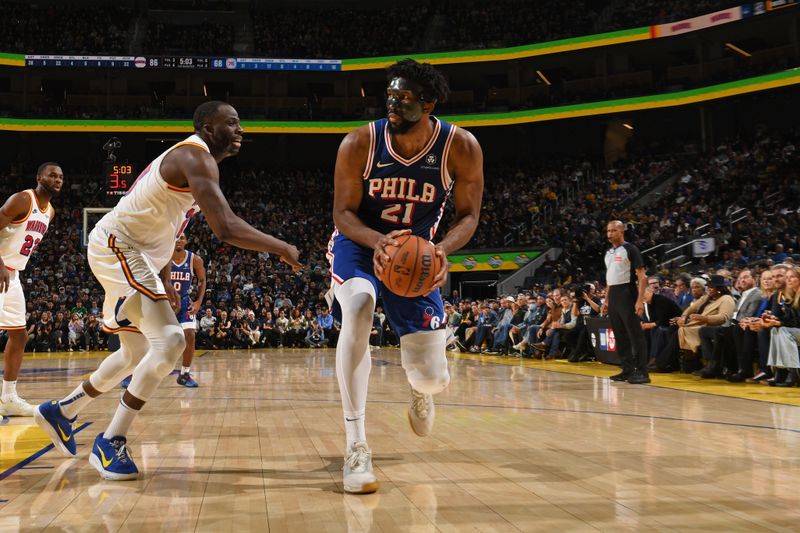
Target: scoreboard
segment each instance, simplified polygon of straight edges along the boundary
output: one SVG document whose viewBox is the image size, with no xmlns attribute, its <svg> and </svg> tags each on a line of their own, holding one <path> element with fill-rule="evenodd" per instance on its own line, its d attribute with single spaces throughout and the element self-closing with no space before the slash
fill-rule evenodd
<svg viewBox="0 0 800 533">
<path fill-rule="evenodd" d="M 107 196 L 124 196 L 132 185 L 136 178 L 133 166 L 129 164 L 117 164 L 114 162 L 106 161 L 104 164 L 105 187 Z"/>
<path fill-rule="evenodd" d="M 288 59 L 176 56 L 88 56 L 66 55 L 25 55 L 26 67 L 69 68 L 93 67 L 100 68 L 146 69 L 247 70 L 292 71 L 341 71 L 342 61 L 337 59 Z"/>
</svg>

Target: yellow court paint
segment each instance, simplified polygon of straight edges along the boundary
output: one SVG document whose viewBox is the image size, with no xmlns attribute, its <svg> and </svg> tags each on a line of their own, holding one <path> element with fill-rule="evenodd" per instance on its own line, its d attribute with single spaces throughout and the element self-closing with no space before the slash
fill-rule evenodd
<svg viewBox="0 0 800 533">
<path fill-rule="evenodd" d="M 675 373 L 651 373 L 652 386 L 684 391 L 775 403 L 786 405 L 800 406 L 800 389 L 770 387 L 765 384 L 736 384 L 720 379 L 703 379 L 689 374 Z M 449 352 L 448 354 L 455 360 L 462 359 L 529 368 L 602 378 L 606 378 L 619 372 L 618 367 L 597 362 L 571 363 L 564 360 L 554 360 L 544 361 L 533 359 L 521 359 L 514 357 L 502 357 L 463 353 Z M 618 384 L 622 387 L 637 387 L 641 385 Z"/>
</svg>

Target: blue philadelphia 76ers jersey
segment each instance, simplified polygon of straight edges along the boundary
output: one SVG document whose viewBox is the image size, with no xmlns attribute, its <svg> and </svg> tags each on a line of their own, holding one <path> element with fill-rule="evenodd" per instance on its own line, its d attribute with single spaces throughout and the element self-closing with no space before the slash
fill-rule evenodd
<svg viewBox="0 0 800 533">
<path fill-rule="evenodd" d="M 184 259 L 181 263 L 172 262 L 171 281 L 179 296 L 181 304 L 180 310 L 175 314 L 181 323 L 189 323 L 194 324 L 194 315 L 189 313 L 189 309 L 191 302 L 190 293 L 193 275 L 193 252 L 186 250 L 186 255 Z"/>
<path fill-rule="evenodd" d="M 367 226 L 385 234 L 397 229 L 410 229 L 413 234 L 429 240 L 433 239 L 443 214 L 446 201 L 454 184 L 447 170 L 447 158 L 456 126 L 431 116 L 434 128 L 433 135 L 425 147 L 410 159 L 405 159 L 393 150 L 388 129 L 388 119 L 383 119 L 370 123 L 370 149 L 363 176 L 363 194 L 358 216 Z"/>
<path fill-rule="evenodd" d="M 182 300 L 189 297 L 193 274 L 193 253 L 187 249 L 185 259 L 180 263 L 172 262 L 171 280 L 178 294 Z"/>
</svg>

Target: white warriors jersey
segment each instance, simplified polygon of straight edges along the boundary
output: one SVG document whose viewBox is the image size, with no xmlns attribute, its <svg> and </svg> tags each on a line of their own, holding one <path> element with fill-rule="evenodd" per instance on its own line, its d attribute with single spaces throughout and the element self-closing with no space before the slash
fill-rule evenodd
<svg viewBox="0 0 800 533">
<path fill-rule="evenodd" d="M 44 210 L 40 206 L 33 189 L 22 191 L 29 195 L 31 204 L 27 214 L 22 220 L 10 222 L 0 233 L 0 256 L 7 267 L 20 271 L 24 270 L 30 257 L 49 227 L 50 221 L 53 215 L 53 207 L 49 204 Z"/>
<path fill-rule="evenodd" d="M 171 261 L 176 238 L 183 232 L 191 217 L 200 211 L 189 188 L 181 188 L 170 185 L 163 178 L 160 172 L 160 166 L 165 156 L 177 147 L 188 145 L 194 145 L 210 153 L 206 143 L 198 135 L 193 135 L 183 141 L 176 144 L 164 152 L 145 168 L 119 203 L 97 223 L 97 226 L 125 240 L 150 260 L 155 268 L 160 271 Z"/>
</svg>

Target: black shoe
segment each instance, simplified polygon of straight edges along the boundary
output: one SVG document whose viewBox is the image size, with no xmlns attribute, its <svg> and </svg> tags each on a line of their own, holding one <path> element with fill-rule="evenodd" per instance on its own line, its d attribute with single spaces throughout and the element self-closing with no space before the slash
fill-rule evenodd
<svg viewBox="0 0 800 533">
<path fill-rule="evenodd" d="M 746 381 L 748 379 L 753 377 L 740 371 L 725 378 L 730 382 L 735 383 L 741 383 Z"/>
<path fill-rule="evenodd" d="M 776 386 L 781 387 L 795 387 L 798 383 L 798 377 L 795 369 L 788 369 L 788 373 L 784 381 L 777 383 L 776 382 Z"/>
<path fill-rule="evenodd" d="M 634 370 L 623 370 L 623 371 L 617 374 L 610 377 L 609 379 L 613 381 L 619 382 L 628 380 L 628 379 L 634 372 Z"/>
<path fill-rule="evenodd" d="M 641 384 L 650 383 L 651 380 L 646 372 L 640 370 L 636 370 L 628 377 L 627 382 L 631 384 Z"/>
<path fill-rule="evenodd" d="M 720 365 L 717 360 L 709 360 L 705 368 L 700 371 L 699 376 L 704 379 L 708 379 L 721 378 L 723 374 L 721 370 Z"/>
<path fill-rule="evenodd" d="M 775 376 L 773 380 L 768 380 L 768 386 L 780 386 L 782 387 L 787 386 L 783 383 L 789 378 L 789 373 L 787 369 L 779 368 L 775 371 Z"/>
</svg>

